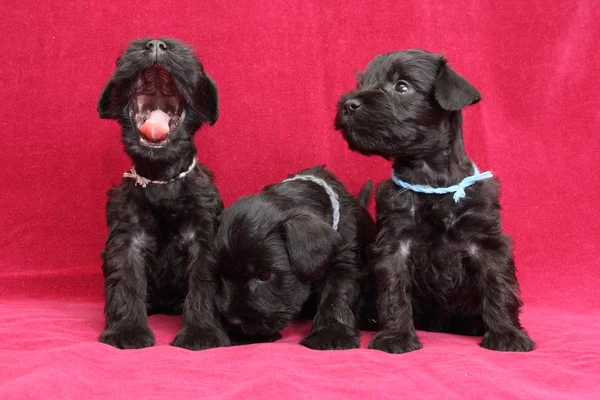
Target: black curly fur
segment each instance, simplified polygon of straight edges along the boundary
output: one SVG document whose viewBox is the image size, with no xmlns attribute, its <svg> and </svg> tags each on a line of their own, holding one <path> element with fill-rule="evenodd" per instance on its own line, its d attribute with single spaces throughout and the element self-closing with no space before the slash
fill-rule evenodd
<svg viewBox="0 0 600 400">
<path fill-rule="evenodd" d="M 522 328 L 518 317 L 521 304 L 509 237 L 503 234 L 500 219 L 499 188 L 496 179 L 487 179 L 467 188 L 465 198 L 455 203 L 451 194 L 444 195 L 415 193 L 398 187 L 390 180 L 383 182 L 376 192 L 377 236 L 368 252 L 377 286 L 377 308 L 380 327 L 369 347 L 397 354 L 422 348 L 414 329 L 483 336 L 482 347 L 502 351 L 530 351 L 536 346 Z M 411 183 L 443 187 L 456 184 L 474 172 L 472 161 L 466 155 L 463 144 L 461 109 L 480 100 L 479 92 L 462 77 L 450 68 L 443 57 L 419 50 L 411 50 L 380 55 L 373 60 L 359 79 L 358 89 L 343 96 L 339 103 L 335 126 L 341 130 L 351 149 L 367 155 L 378 155 L 392 160 L 395 173 L 403 180 Z"/>
<path fill-rule="evenodd" d="M 174 342 L 177 346 L 195 349 L 227 345 L 230 341 L 222 328 L 214 306 L 214 258 L 212 246 L 223 206 L 211 173 L 205 166 L 199 165 L 185 177 L 166 184 L 151 184 L 144 188 L 131 179 L 124 179 L 119 186 L 110 190 L 106 213 L 109 233 L 103 254 L 106 300 L 105 308 L 106 325 L 100 341 L 119 348 L 140 348 L 154 345 L 154 336 L 147 324 L 147 313 L 181 314 L 183 310 L 184 323 Z M 214 123 L 218 115 L 216 87 L 188 47 L 172 39 L 162 39 L 168 50 L 158 55 L 145 47 L 149 39 L 140 39 L 131 44 L 117 62 L 117 69 L 106 86 L 99 101 L 98 110 L 101 117 L 118 120 L 122 128 L 122 141 L 137 170 L 138 174 L 152 180 L 168 180 L 187 170 L 197 154 L 193 139 L 196 130 L 205 122 Z M 145 147 L 140 140 L 140 134 L 134 122 L 132 105 L 134 89 L 143 71 L 158 64 L 170 73 L 182 101 L 185 117 L 169 136 L 169 142 L 162 148 Z"/>
<path fill-rule="evenodd" d="M 313 182 L 297 180 L 269 185 L 259 194 L 242 198 L 224 212 L 216 241 L 217 266 L 222 278 L 218 304 L 229 325 L 234 341 L 241 343 L 277 340 L 280 332 L 295 317 L 315 317 L 311 331 L 300 343 L 312 349 L 345 349 L 359 347 L 357 313 L 359 306 L 360 283 L 366 276 L 364 265 L 365 250 L 375 233 L 374 223 L 370 215 L 331 173 L 318 166 L 297 173 L 305 175 L 313 175 L 326 181 L 340 197 L 340 219 L 338 232 L 332 228 L 332 208 L 330 199 L 322 187 Z M 368 185 L 361 192 L 362 200 L 368 199 L 371 190 Z"/>
</svg>

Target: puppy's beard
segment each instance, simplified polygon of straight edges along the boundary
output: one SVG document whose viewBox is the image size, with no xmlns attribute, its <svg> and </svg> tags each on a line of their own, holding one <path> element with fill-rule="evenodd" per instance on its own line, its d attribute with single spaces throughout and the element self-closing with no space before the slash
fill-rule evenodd
<svg viewBox="0 0 600 400">
<path fill-rule="evenodd" d="M 351 150 L 367 155 L 378 155 L 386 157 L 389 155 L 382 153 L 383 148 L 382 144 L 378 142 L 377 137 L 376 138 L 377 132 L 365 132 L 355 128 L 349 124 L 348 124 L 341 130 L 343 136 Z"/>
<path fill-rule="evenodd" d="M 340 131 L 342 135 L 348 144 L 349 148 L 354 151 L 361 151 L 360 147 L 357 142 L 358 142 L 354 127 L 354 118 L 346 113 L 346 111 L 342 109 L 339 109 L 336 118 L 334 126 L 336 130 Z"/>
</svg>

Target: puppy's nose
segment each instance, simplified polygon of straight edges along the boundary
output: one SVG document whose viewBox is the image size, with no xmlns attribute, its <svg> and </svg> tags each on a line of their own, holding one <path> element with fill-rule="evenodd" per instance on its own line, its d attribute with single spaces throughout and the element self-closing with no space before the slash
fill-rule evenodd
<svg viewBox="0 0 600 400">
<path fill-rule="evenodd" d="M 147 42 L 146 47 L 147 49 L 152 51 L 157 52 L 165 51 L 167 48 L 167 46 L 165 42 L 161 40 L 149 40 L 151 41 Z"/>
<path fill-rule="evenodd" d="M 231 326 L 237 327 L 241 325 L 241 319 L 236 317 L 230 317 L 229 316 L 228 321 Z"/>
<path fill-rule="evenodd" d="M 352 98 L 348 100 L 347 100 L 344 105 L 347 112 L 351 114 L 360 107 L 361 107 L 362 103 L 361 99 L 356 98 Z"/>
</svg>

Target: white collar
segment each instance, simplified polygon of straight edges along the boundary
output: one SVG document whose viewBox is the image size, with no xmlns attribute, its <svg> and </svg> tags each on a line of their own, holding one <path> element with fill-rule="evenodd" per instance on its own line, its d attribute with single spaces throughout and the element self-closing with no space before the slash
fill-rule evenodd
<svg viewBox="0 0 600 400">
<path fill-rule="evenodd" d="M 179 174 L 175 177 L 171 179 L 165 181 L 159 180 L 151 180 L 142 176 L 138 175 L 135 169 L 135 166 L 132 166 L 130 172 L 125 172 L 122 177 L 126 178 L 135 179 L 135 186 L 140 185 L 144 188 L 149 184 L 167 184 L 182 178 L 189 174 L 196 166 L 197 164 L 195 157 L 187 170 Z"/>
<path fill-rule="evenodd" d="M 283 182 L 286 182 L 296 180 L 306 180 L 311 181 L 317 184 L 323 188 L 328 195 L 332 206 L 333 212 L 333 217 L 332 228 L 337 231 L 340 218 L 340 207 L 338 198 L 338 194 L 322 179 L 312 175 L 296 175 L 292 177 L 284 180 Z"/>
</svg>

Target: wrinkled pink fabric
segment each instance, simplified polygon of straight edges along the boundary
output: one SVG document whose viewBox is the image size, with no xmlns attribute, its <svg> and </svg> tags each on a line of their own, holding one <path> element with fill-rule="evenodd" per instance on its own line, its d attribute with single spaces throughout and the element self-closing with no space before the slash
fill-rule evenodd
<svg viewBox="0 0 600 400">
<path fill-rule="evenodd" d="M 401 356 L 365 349 L 373 333 L 363 333 L 361 350 L 315 352 L 297 344 L 310 327 L 310 322 L 298 323 L 284 331 L 284 339 L 272 344 L 259 344 L 194 352 L 168 346 L 180 324 L 180 317 L 151 316 L 148 323 L 156 335 L 156 344 L 153 348 L 123 351 L 95 342 L 103 326 L 101 303 L 34 300 L 5 302 L 1 305 L 0 340 L 0 398 L 12 399 L 33 398 L 144 398 L 153 399 L 176 398 L 242 398 L 246 399 L 281 398 L 321 398 L 328 399 L 351 398 L 413 398 L 476 399 L 480 398 L 567 399 L 600 399 L 600 316 L 596 314 L 577 314 L 541 308 L 526 308 L 523 321 L 539 348 L 531 353 L 500 353 L 482 349 L 477 344 L 481 339 L 434 333 L 418 332 L 424 348 Z"/>
<path fill-rule="evenodd" d="M 0 399 L 132 399 L 261 398 L 284 399 L 432 399 L 600 399 L 600 173 L 600 101 L 598 55 L 600 44 L 600 7 L 597 0 L 422 1 L 418 0 L 338 1 L 309 0 L 199 1 L 195 0 L 98 2 L 3 0 L 0 9 L 0 107 L 1 111 L 0 178 Z M 211 168 L 226 205 L 296 171 L 317 164 L 326 164 L 355 194 L 368 178 L 377 184 L 391 175 L 389 161 L 352 153 L 333 125 L 338 97 L 356 86 L 355 76 L 376 54 L 415 47 L 444 54 L 452 67 L 479 89 L 484 100 L 464 110 L 466 149 L 482 171 L 490 170 L 501 180 L 504 229 L 514 238 L 516 263 L 525 305 L 522 321 L 539 348 L 528 354 L 497 353 L 478 348 L 478 338 L 419 332 L 424 348 L 406 355 L 390 355 L 364 348 L 373 333 L 363 333 L 362 349 L 336 352 L 314 352 L 297 344 L 311 323 L 297 323 L 276 343 L 192 352 L 168 346 L 180 324 L 180 318 L 159 316 L 149 318 L 158 345 L 144 350 L 121 351 L 96 342 L 103 328 L 103 296 L 99 254 L 106 237 L 104 213 L 107 192 L 132 166 L 123 150 L 118 123 L 98 118 L 96 108 L 99 95 L 115 68 L 115 60 L 131 40 L 142 37 L 170 36 L 189 42 L 218 86 L 221 113 L 215 125 L 203 127 L 196 136 L 199 161 Z"/>
</svg>

